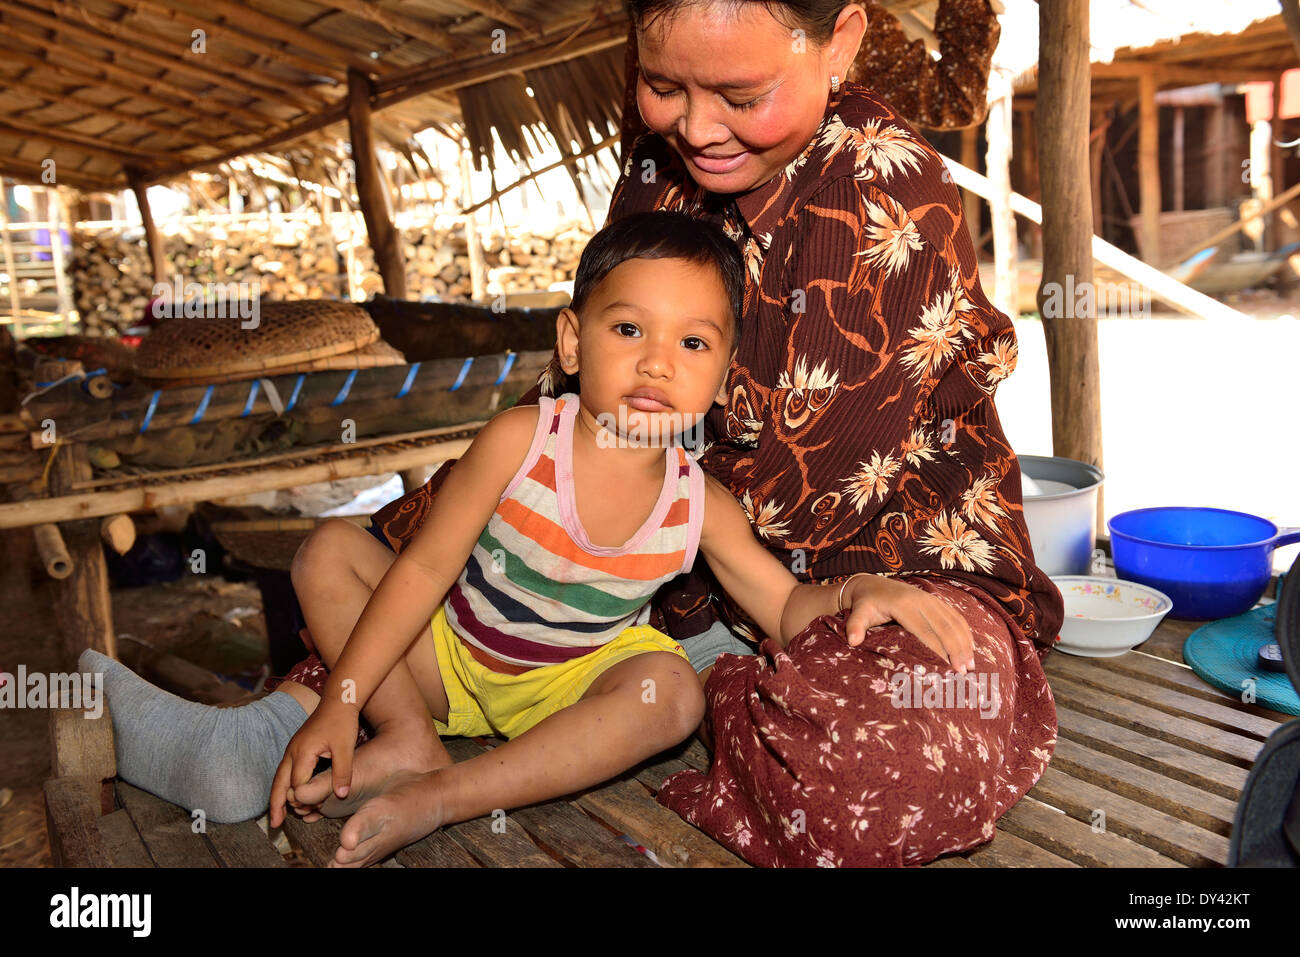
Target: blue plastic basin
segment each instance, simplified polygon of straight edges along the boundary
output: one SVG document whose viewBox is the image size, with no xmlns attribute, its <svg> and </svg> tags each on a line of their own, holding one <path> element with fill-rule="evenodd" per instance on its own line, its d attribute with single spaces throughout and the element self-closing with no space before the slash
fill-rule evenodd
<svg viewBox="0 0 1300 957">
<path fill-rule="evenodd" d="M 1113 559 L 1118 577 L 1153 587 L 1169 596 L 1173 602 L 1172 617 L 1207 621 L 1248 612 L 1261 597 L 1271 577 L 1271 555 L 1274 548 L 1300 541 L 1300 528 L 1279 529 L 1272 521 L 1247 513 L 1203 507 L 1155 507 L 1119 513 L 1106 522 L 1110 532 Z"/>
</svg>

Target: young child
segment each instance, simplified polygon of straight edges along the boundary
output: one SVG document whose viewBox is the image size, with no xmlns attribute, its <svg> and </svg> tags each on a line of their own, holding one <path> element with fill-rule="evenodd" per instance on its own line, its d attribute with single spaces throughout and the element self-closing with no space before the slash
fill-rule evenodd
<svg viewBox="0 0 1300 957">
<path fill-rule="evenodd" d="M 283 822 L 286 802 L 312 817 L 332 792 L 357 809 L 341 833 L 337 865 L 370 865 L 440 826 L 590 788 L 686 738 L 700 723 L 705 709 L 701 686 L 678 643 L 647 625 L 652 594 L 704 554 L 718 580 L 766 635 L 786 643 L 815 617 L 848 609 L 848 642 L 859 645 L 867 628 L 896 619 L 964 670 L 973 664 L 969 630 L 944 618 L 937 599 L 897 580 L 862 574 L 838 586 L 806 586 L 758 543 L 741 504 L 689 456 L 676 437 L 698 428 L 713 402 L 726 402 L 725 380 L 739 333 L 745 269 L 735 246 L 718 227 L 680 214 L 650 213 L 623 218 L 597 233 L 581 256 L 572 303 L 557 319 L 558 352 L 565 372 L 579 375 L 580 391 L 503 411 L 489 422 L 450 471 L 419 531 L 384 573 L 334 665 L 314 712 L 294 736 L 275 775 L 270 800 L 272 826 Z M 376 727 L 397 722 L 428 731 L 419 748 L 437 754 L 434 769 L 399 770 L 387 776 L 376 794 L 349 794 L 353 753 L 361 713 Z M 510 740 L 488 753 L 454 764 L 432 732 L 447 735 L 501 734 Z M 434 722 L 417 714 L 419 702 L 390 691 L 385 680 L 404 661 Z M 319 757 L 331 758 L 331 771 L 312 778 Z"/>
</svg>

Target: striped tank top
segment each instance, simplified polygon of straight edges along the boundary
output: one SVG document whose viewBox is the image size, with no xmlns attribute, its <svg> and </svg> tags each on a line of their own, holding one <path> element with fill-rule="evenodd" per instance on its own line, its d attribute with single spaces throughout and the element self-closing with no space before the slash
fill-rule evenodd
<svg viewBox="0 0 1300 957">
<path fill-rule="evenodd" d="M 539 421 L 528 454 L 502 496 L 457 582 L 450 588 L 444 604 L 447 621 L 466 643 L 511 666 L 536 667 L 569 661 L 604 645 L 629 626 L 648 623 L 651 597 L 662 584 L 691 569 L 698 547 L 704 507 L 704 476 L 698 463 L 679 445 L 665 448 L 663 485 L 648 519 L 620 546 L 594 545 L 582 526 L 576 506 L 572 462 L 573 433 L 580 400 L 574 393 L 554 398 L 539 396 Z"/>
</svg>

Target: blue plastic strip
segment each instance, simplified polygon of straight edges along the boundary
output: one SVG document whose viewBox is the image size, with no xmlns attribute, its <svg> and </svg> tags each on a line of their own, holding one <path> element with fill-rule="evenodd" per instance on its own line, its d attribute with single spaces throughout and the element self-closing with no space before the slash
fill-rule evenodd
<svg viewBox="0 0 1300 957">
<path fill-rule="evenodd" d="M 305 373 L 300 373 L 297 378 L 295 385 L 289 400 L 286 406 L 286 411 L 292 410 L 295 406 L 305 379 Z"/>
<path fill-rule="evenodd" d="M 348 374 L 338 394 L 330 404 L 331 407 L 336 406 L 345 401 L 348 395 L 359 370 L 353 369 Z"/>
<path fill-rule="evenodd" d="M 260 386 L 259 380 L 252 380 L 247 401 L 243 411 L 241 412 L 240 417 L 246 417 L 251 411 L 254 405 Z"/>
<path fill-rule="evenodd" d="M 411 365 L 403 383 L 395 398 L 403 398 L 410 390 L 421 366 L 421 362 L 417 362 Z"/>
<path fill-rule="evenodd" d="M 456 379 L 448 391 L 455 391 L 461 386 L 473 362 L 473 356 L 466 358 Z"/>
<path fill-rule="evenodd" d="M 195 413 L 190 422 L 191 425 L 200 423 L 203 418 L 209 405 L 210 399 L 214 391 L 214 385 L 209 385 L 196 409 Z"/>
<path fill-rule="evenodd" d="M 139 429 L 141 433 L 145 432 L 149 426 L 158 404 L 161 392 L 160 390 L 155 390 L 152 395 L 145 414 Z"/>
<path fill-rule="evenodd" d="M 504 365 L 500 374 L 494 383 L 494 387 L 501 385 L 512 367 L 517 354 L 511 351 L 507 353 Z"/>
</svg>

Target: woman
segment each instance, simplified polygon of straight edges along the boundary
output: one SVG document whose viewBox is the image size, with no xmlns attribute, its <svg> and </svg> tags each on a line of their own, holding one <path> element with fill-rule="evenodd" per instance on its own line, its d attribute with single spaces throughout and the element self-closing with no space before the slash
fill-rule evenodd
<svg viewBox="0 0 1300 957">
<path fill-rule="evenodd" d="M 975 704 L 926 677 L 948 663 L 897 624 L 876 629 L 863 647 L 844 648 L 841 617 L 819 619 L 784 651 L 765 642 L 758 653 L 736 637 L 759 638 L 702 569 L 658 594 L 655 621 L 683 644 L 704 679 L 715 758 L 709 773 L 681 772 L 665 782 L 658 799 L 751 862 L 762 865 L 913 865 L 988 841 L 998 818 L 1040 778 L 1055 745 L 1057 714 L 1040 662 L 1057 634 L 1063 613 L 1060 592 L 1034 564 L 1022 509 L 1019 468 L 998 420 L 992 393 L 1017 362 L 1013 326 L 984 296 L 960 201 L 938 156 L 883 100 L 861 85 L 844 81 L 868 24 L 862 5 L 833 2 L 745 3 L 627 0 L 640 54 L 636 104 L 649 131 L 636 139 L 611 203 L 610 219 L 649 209 L 677 210 L 718 221 L 743 250 L 749 268 L 744 337 L 728 381 L 729 403 L 711 414 L 702 464 L 743 500 L 758 535 L 802 579 L 833 582 L 862 572 L 897 576 L 948 601 L 974 630 L 982 690 Z M 374 523 L 397 549 L 417 528 L 438 479 L 378 513 Z M 555 363 L 522 403 L 569 388 Z"/>
<path fill-rule="evenodd" d="M 784 649 L 763 639 L 711 579 L 704 561 L 656 595 L 651 623 L 681 642 L 704 681 L 714 761 L 708 774 L 684 770 L 666 781 L 657 798 L 743 857 L 758 865 L 913 865 L 990 840 L 997 819 L 1041 777 L 1056 742 L 1056 711 L 1040 664 L 1062 621 L 1062 596 L 1034 563 L 1021 506 L 1020 471 L 997 418 L 992 392 L 1017 361 L 1013 327 L 985 298 L 958 197 L 937 154 L 879 97 L 845 77 L 869 25 L 862 5 L 825 0 L 735 3 L 716 0 L 627 0 L 640 51 L 636 103 L 648 129 L 630 150 L 610 208 L 614 219 L 642 210 L 671 209 L 714 220 L 738 243 L 748 266 L 742 337 L 727 382 L 728 403 L 710 414 L 701 464 L 740 498 L 761 541 L 803 580 L 835 583 L 855 574 L 887 574 L 937 596 L 969 625 L 978 666 L 972 682 L 936 681 L 949 667 L 940 649 L 893 623 L 874 629 L 857 648 L 845 645 L 843 615 L 819 617 Z M 179 794 L 201 793 L 211 821 L 256 816 L 286 742 L 319 700 L 326 668 L 314 654 L 292 671 L 277 693 L 235 710 L 172 701 L 105 661 L 120 767 Z M 352 530 L 327 522 L 300 549 L 292 573 L 313 639 L 333 661 L 377 584 L 374 567 L 356 561 Z M 374 791 L 396 769 L 432 770 L 432 756 L 410 751 L 420 729 L 383 727 L 353 755 L 353 794 Z M 375 536 L 398 552 L 412 538 L 450 467 L 373 518 Z M 985 0 L 957 0 L 941 7 L 936 30 L 948 38 L 955 8 L 974 20 L 989 15 Z M 521 403 L 572 389 L 556 359 Z M 418 704 L 412 675 L 400 664 L 387 680 Z M 220 779 L 228 796 L 215 811 L 211 779 Z M 159 740 L 162 726 L 176 727 L 174 747 Z M 326 813 L 347 813 L 348 802 L 329 799 Z"/>
</svg>

